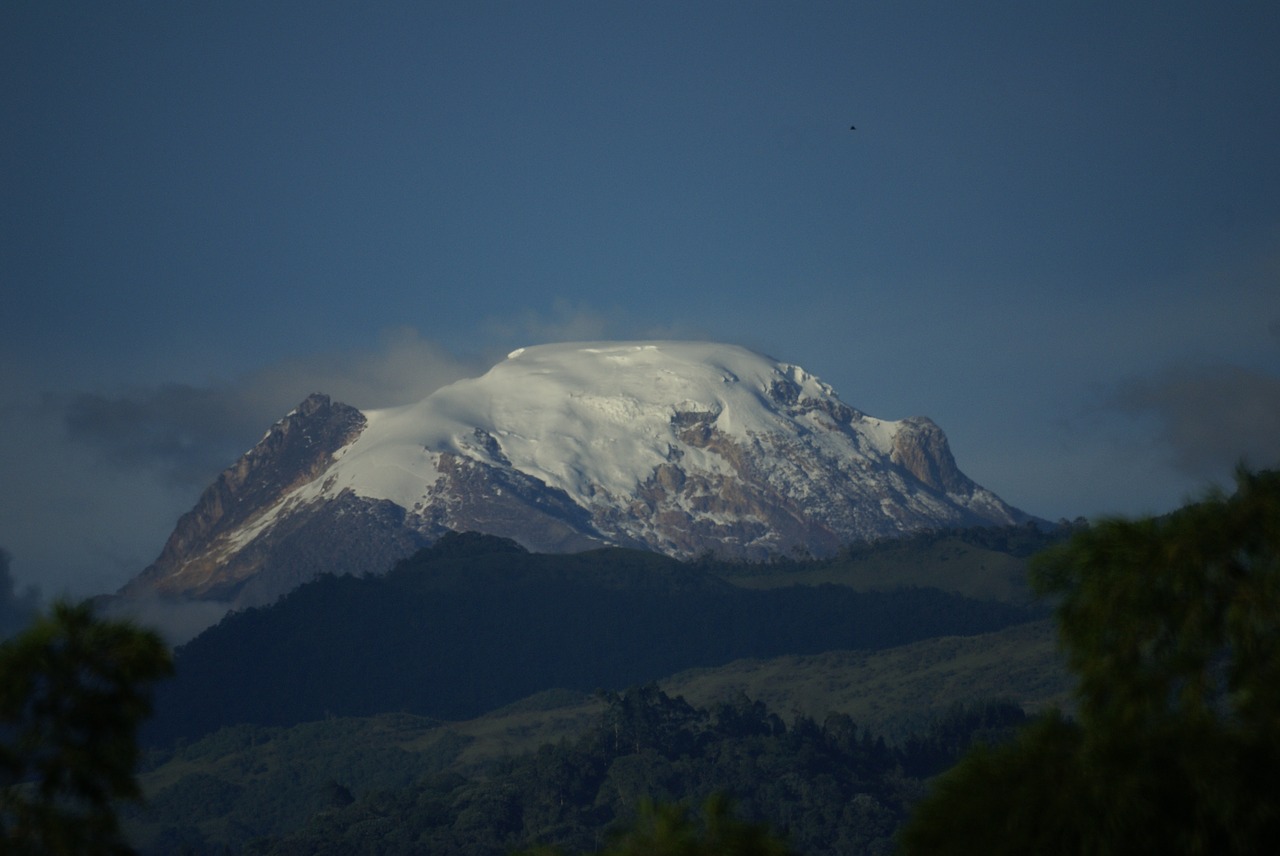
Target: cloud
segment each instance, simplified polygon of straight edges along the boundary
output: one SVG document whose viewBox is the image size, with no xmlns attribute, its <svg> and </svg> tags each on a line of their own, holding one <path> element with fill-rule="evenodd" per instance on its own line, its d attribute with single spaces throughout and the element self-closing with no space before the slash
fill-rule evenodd
<svg viewBox="0 0 1280 856">
<path fill-rule="evenodd" d="M 22 371 L 17 363 L 0 360 L 0 446 L 0 483 L 10 488 L 0 508 L 0 542 L 16 556 L 19 575 L 54 596 L 83 596 L 115 590 L 156 558 L 179 516 L 191 508 L 203 488 L 261 438 L 265 431 L 310 393 L 321 392 L 365 410 L 419 400 L 446 383 L 487 370 L 489 363 L 456 357 L 407 328 L 387 331 L 371 349 L 319 353 L 278 363 L 231 380 L 129 387 L 108 392 L 47 392 L 34 366 Z"/>
<path fill-rule="evenodd" d="M 559 342 L 588 341 L 623 337 L 619 332 L 619 323 L 617 318 L 598 310 L 561 299 L 553 303 L 550 312 L 526 311 L 513 317 L 491 318 L 485 322 L 484 329 L 489 339 L 511 343 L 509 350 L 526 345 Z"/>
<path fill-rule="evenodd" d="M 14 577 L 37 584 L 50 597 L 80 597 L 113 589 L 155 557 L 178 515 L 189 507 L 199 492 L 193 488 L 182 489 L 154 469 L 133 470 L 105 461 L 102 450 L 69 439 L 63 412 L 50 406 L 50 398 L 20 378 L 13 386 L 5 387 L 0 405 L 0 435 L 6 438 L 0 449 L 0 484 L 6 485 L 5 501 L 0 503 L 0 541 L 14 555 Z"/>
<path fill-rule="evenodd" d="M 376 350 L 329 352 L 280 363 L 255 373 L 248 378 L 246 385 L 256 400 L 290 400 L 290 407 L 312 392 L 324 392 L 336 399 L 361 409 L 389 407 L 419 401 L 440 387 L 462 378 L 475 376 L 490 368 L 492 361 L 482 356 L 469 358 L 454 355 L 440 345 L 424 339 L 411 327 L 399 327 L 382 333 Z"/>
<path fill-rule="evenodd" d="M 1170 369 L 1154 376 L 1131 380 L 1119 386 L 1106 405 L 1128 415 L 1153 419 L 1161 441 L 1171 456 L 1171 463 L 1182 472 L 1195 478 L 1222 480 L 1240 460 L 1255 469 L 1280 466 L 1280 376 L 1236 366 L 1221 365 L 1209 367 L 1186 367 Z"/>
<path fill-rule="evenodd" d="M 480 365 L 455 358 L 409 329 L 397 329 L 384 335 L 377 350 L 318 354 L 273 365 L 230 382 L 216 382 L 205 385 L 177 384 L 132 388 L 111 394 L 83 393 L 46 399 L 46 406 L 60 410 L 68 439 L 93 450 L 102 461 L 124 470 L 146 469 L 175 486 L 204 485 L 255 443 L 267 429 L 307 395 L 318 391 L 362 409 L 391 406 L 420 400 L 443 385 L 481 370 Z"/>
<path fill-rule="evenodd" d="M 562 299 L 553 302 L 547 311 L 527 310 L 515 315 L 487 319 L 482 326 L 484 337 L 490 341 L 504 343 L 493 352 L 491 363 L 495 363 L 517 347 L 539 344 L 607 340 L 725 340 L 767 353 L 768 348 L 756 341 L 745 340 L 742 336 L 718 334 L 704 324 L 693 322 L 685 318 L 675 318 L 662 322 L 643 320 L 619 309 L 602 309 Z"/>
<path fill-rule="evenodd" d="M 51 396 L 46 400 L 49 407 L 61 408 L 68 439 L 94 449 L 103 460 L 119 468 L 148 468 L 177 486 L 202 482 L 229 464 L 255 430 L 262 431 L 264 414 L 244 406 L 244 391 L 228 385 L 202 388 L 174 383 L 155 388 L 141 388 L 114 395 L 81 392 L 64 401 Z"/>
<path fill-rule="evenodd" d="M 142 596 L 127 598 L 106 598 L 100 603 L 99 608 L 106 617 L 132 621 L 152 629 L 159 633 L 170 647 L 184 644 L 221 620 L 231 609 L 231 603 L 208 600 L 167 599 L 155 597 Z"/>
</svg>

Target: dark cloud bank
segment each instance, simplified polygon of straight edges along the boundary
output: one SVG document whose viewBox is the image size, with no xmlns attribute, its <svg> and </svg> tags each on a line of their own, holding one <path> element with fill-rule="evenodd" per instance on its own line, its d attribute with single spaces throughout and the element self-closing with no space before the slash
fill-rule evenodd
<svg viewBox="0 0 1280 856">
<path fill-rule="evenodd" d="M 1167 448 L 1172 466 L 1195 479 L 1219 480 L 1240 462 L 1256 470 L 1280 466 L 1280 377 L 1236 366 L 1173 368 L 1153 377 L 1132 380 L 1121 386 L 1109 402 L 1112 407 L 1132 415 L 1154 417 L 1159 434 L 1155 439 Z"/>
<path fill-rule="evenodd" d="M 256 408 L 244 406 L 241 395 L 232 387 L 198 388 L 181 384 L 151 389 L 139 389 L 113 396 L 94 393 L 77 394 L 64 404 L 63 420 L 69 439 L 93 448 L 105 461 L 122 468 L 146 467 L 155 471 L 168 481 L 180 485 L 203 484 L 252 444 L 252 438 L 282 413 L 271 419 Z"/>
<path fill-rule="evenodd" d="M 387 335 L 378 351 L 324 354 L 271 366 L 237 380 L 203 385 L 174 384 L 128 389 L 110 394 L 79 393 L 56 402 L 69 440 L 92 449 L 101 460 L 123 469 L 145 469 L 176 486 L 203 487 L 259 440 L 265 431 L 308 395 L 317 391 L 361 409 L 391 406 L 418 401 L 442 385 L 483 370 L 487 365 L 455 357 L 407 329 Z"/>
</svg>

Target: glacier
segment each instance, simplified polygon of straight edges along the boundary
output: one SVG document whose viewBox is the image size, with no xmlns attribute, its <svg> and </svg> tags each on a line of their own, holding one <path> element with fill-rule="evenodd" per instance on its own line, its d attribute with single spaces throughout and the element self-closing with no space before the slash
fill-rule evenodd
<svg viewBox="0 0 1280 856">
<path fill-rule="evenodd" d="M 257 580 L 258 599 L 307 573 L 296 556 L 303 533 L 322 532 L 334 548 L 390 533 L 405 550 L 446 531 L 472 529 L 512 538 L 531 549 L 556 552 L 605 545 L 635 547 L 687 558 L 710 551 L 728 557 L 760 558 L 800 550 L 822 556 L 849 542 L 947 526 L 1006 525 L 1032 519 L 959 472 L 941 429 L 925 417 L 879 420 L 845 404 L 828 384 L 804 369 L 731 344 L 684 341 L 546 343 L 516 349 L 481 377 L 459 380 L 410 405 L 361 412 L 317 395 L 286 417 L 220 481 L 177 528 L 160 559 L 139 577 L 154 589 L 238 592 L 263 571 L 288 566 L 287 580 L 269 585 Z"/>
</svg>

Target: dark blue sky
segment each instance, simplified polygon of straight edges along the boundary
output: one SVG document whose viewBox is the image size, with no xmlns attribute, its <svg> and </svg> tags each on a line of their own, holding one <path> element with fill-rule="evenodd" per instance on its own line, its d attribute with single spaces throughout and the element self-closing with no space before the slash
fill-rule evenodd
<svg viewBox="0 0 1280 856">
<path fill-rule="evenodd" d="M 172 525 L 210 479 L 305 394 L 319 388 L 363 407 L 411 400 L 524 344 L 586 338 L 709 338 L 747 345 L 818 373 L 850 404 L 882 419 L 927 414 L 945 429 L 962 470 L 1015 505 L 1046 517 L 1166 511 L 1211 481 L 1224 481 L 1241 455 L 1260 467 L 1280 460 L 1280 20 L 1273 3 L 841 3 L 93 3 L 41 2 L 0 6 L 0 218 L 0 424 L 7 439 L 0 457 L 0 545 L 12 551 L 14 576 L 53 589 L 113 589 L 155 557 Z"/>
</svg>

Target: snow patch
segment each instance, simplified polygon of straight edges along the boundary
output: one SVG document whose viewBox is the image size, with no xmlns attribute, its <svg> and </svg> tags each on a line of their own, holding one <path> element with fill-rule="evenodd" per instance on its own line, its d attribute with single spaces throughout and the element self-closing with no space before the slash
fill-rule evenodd
<svg viewBox="0 0 1280 856">
<path fill-rule="evenodd" d="M 629 495 L 650 479 L 658 466 L 679 456 L 683 468 L 718 474 L 734 472 L 721 454 L 682 439 L 679 414 L 700 414 L 723 436 L 750 446 L 761 437 L 792 438 L 802 433 L 829 458 L 888 452 L 896 424 L 867 419 L 858 426 L 861 441 L 839 426 L 786 415 L 768 393 L 780 377 L 798 385 L 802 399 L 840 404 L 831 388 L 799 367 L 783 364 L 740 347 L 713 343 L 652 341 L 648 342 L 595 342 L 532 346 L 518 349 L 480 378 L 459 381 L 412 405 L 366 412 L 367 426 L 353 444 L 335 457 L 333 486 L 412 508 L 439 478 L 434 462 L 446 452 L 493 465 L 493 456 L 475 444 L 474 437 L 488 433 L 512 468 L 566 492 L 585 508 Z"/>
</svg>

